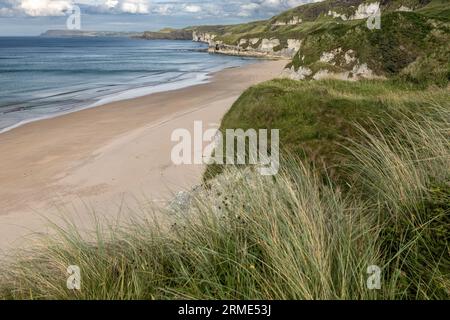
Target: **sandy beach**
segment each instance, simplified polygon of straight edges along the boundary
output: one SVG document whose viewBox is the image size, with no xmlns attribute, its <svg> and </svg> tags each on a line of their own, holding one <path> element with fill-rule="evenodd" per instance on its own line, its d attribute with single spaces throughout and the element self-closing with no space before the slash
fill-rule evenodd
<svg viewBox="0 0 450 320">
<path fill-rule="evenodd" d="M 275 78 L 282 70 L 287 61 L 265 61 L 238 68 L 228 69 L 214 74 L 209 83 L 186 88 L 113 103 L 45 120 L 30 123 L 0 135 L 0 250 L 30 244 L 25 236 L 35 233 L 47 232 L 45 217 L 56 221 L 59 217 L 75 215 L 77 221 L 84 222 L 91 212 L 110 218 L 114 218 L 127 212 L 145 210 L 156 203 L 164 203 L 176 193 L 200 183 L 204 167 L 200 165 L 175 166 L 171 160 L 171 150 L 176 143 L 170 141 L 174 129 L 183 128 L 193 131 L 194 120 L 209 125 L 218 125 L 226 112 L 243 91 L 254 84 Z"/>
</svg>

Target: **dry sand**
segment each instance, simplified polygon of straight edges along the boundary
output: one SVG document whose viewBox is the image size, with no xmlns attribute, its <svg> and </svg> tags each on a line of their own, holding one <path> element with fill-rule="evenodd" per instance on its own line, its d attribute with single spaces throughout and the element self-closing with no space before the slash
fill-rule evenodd
<svg viewBox="0 0 450 320">
<path fill-rule="evenodd" d="M 144 210 L 155 203 L 167 201 L 176 193 L 200 183 L 204 167 L 199 165 L 173 166 L 171 159 L 171 150 L 175 143 L 170 140 L 174 129 L 183 128 L 193 131 L 193 124 L 197 119 L 205 124 L 219 124 L 222 117 L 244 90 L 254 84 L 274 78 L 281 73 L 286 61 L 265 61 L 239 68 L 229 69 L 214 74 L 209 83 L 114 103 L 53 118 L 30 123 L 0 135 L 0 250 L 29 245 L 31 240 L 25 235 L 48 232 L 46 218 L 54 220 L 64 215 L 81 223 L 87 222 L 90 212 L 111 218 L 133 211 Z"/>
</svg>

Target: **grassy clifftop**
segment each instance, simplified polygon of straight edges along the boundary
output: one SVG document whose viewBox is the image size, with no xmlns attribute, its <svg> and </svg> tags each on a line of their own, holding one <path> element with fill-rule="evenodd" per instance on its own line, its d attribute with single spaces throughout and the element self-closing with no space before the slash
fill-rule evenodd
<svg viewBox="0 0 450 320">
<path fill-rule="evenodd" d="M 252 38 L 293 36 L 294 38 L 298 38 L 312 31 L 318 26 L 329 23 L 341 23 L 345 21 L 363 19 L 365 14 L 364 6 L 371 4 L 378 4 L 382 13 L 412 10 L 433 17 L 448 18 L 448 3 L 444 0 L 385 0 L 381 1 L 373 0 L 326 0 L 321 2 L 306 4 L 284 12 L 267 20 L 253 22 L 244 24 L 230 25 L 206 26 L 197 26 L 186 28 L 188 30 L 197 30 L 201 32 L 207 32 L 217 34 L 218 40 L 222 40 L 231 45 L 237 45 L 240 39 L 244 37 Z"/>
<path fill-rule="evenodd" d="M 448 60 L 450 36 L 450 3 L 444 0 L 328 0 L 322 2 L 303 5 L 283 13 L 268 20 L 229 26 L 208 26 L 192 27 L 187 29 L 197 32 L 200 41 L 209 42 L 211 46 L 226 45 L 221 52 L 236 54 L 236 50 L 230 50 L 230 45 L 242 54 L 261 51 L 266 54 L 283 56 L 293 54 L 293 61 L 288 66 L 287 76 L 294 79 L 318 79 L 327 78 L 352 79 L 400 76 L 419 82 L 425 79 L 440 84 L 447 83 L 449 76 L 449 64 Z M 367 19 L 376 8 L 380 8 L 381 24 L 379 29 L 368 29 Z"/>
</svg>

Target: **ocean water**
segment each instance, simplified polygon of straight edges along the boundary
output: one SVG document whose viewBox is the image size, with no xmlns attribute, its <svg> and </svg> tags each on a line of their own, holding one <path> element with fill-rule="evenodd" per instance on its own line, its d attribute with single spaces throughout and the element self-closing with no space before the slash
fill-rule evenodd
<svg viewBox="0 0 450 320">
<path fill-rule="evenodd" d="M 150 41 L 122 38 L 55 38 L 33 37 L 0 37 L 0 133 L 11 129 L 25 123 L 107 103 L 162 91 L 166 91 L 197 84 L 208 81 L 208 74 L 225 68 L 241 66 L 256 61 L 253 59 L 214 55 L 203 52 L 207 45 L 188 41 Z"/>
</svg>

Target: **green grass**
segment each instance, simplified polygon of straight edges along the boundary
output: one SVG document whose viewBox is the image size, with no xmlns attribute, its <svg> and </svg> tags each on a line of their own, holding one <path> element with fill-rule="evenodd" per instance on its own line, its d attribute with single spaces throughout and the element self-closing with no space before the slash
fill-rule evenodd
<svg viewBox="0 0 450 320">
<path fill-rule="evenodd" d="M 435 0 L 424 1 L 412 0 L 391 0 L 382 2 L 381 29 L 369 30 L 366 19 L 344 21 L 339 18 L 332 18 L 326 14 L 331 10 L 351 16 L 360 3 L 374 1 L 352 0 L 330 0 L 317 3 L 307 4 L 287 11 L 266 21 L 259 21 L 245 24 L 225 26 L 210 26 L 190 27 L 193 29 L 217 35 L 217 40 L 229 45 L 238 45 L 240 40 L 253 38 L 264 39 L 279 39 L 280 45 L 274 51 L 286 48 L 288 39 L 302 39 L 302 47 L 288 67 L 294 66 L 297 71 L 299 67 L 306 67 L 313 70 L 311 77 L 318 71 L 319 61 L 322 54 L 341 48 L 333 62 L 320 64 L 320 69 L 332 72 L 341 71 L 351 71 L 357 65 L 366 64 L 375 75 L 388 78 L 398 77 L 418 83 L 426 82 L 446 86 L 450 78 L 449 47 L 450 38 L 449 19 L 449 1 Z M 299 17 L 304 20 L 299 25 L 276 26 L 274 22 L 288 21 L 294 17 Z M 348 64 L 345 59 L 345 53 L 349 50 L 353 50 L 356 59 Z M 414 12 L 396 12 L 402 5 L 414 9 Z M 247 45 L 244 49 L 251 49 Z"/>
<path fill-rule="evenodd" d="M 448 83 L 450 76 L 450 66 L 448 61 L 449 51 L 448 44 L 450 37 L 450 33 L 447 20 L 439 19 L 431 19 L 425 15 L 415 12 L 391 12 L 382 15 L 380 30 L 368 30 L 365 19 L 337 24 L 323 24 L 314 31 L 307 34 L 303 39 L 302 47 L 293 61 L 288 67 L 294 66 L 297 70 L 300 66 L 313 69 L 314 64 L 320 59 L 322 53 L 341 48 L 341 52 L 334 59 L 335 66 L 330 64 L 321 68 L 333 71 L 336 65 L 350 71 L 359 60 L 359 64 L 366 63 L 371 70 L 378 76 L 391 77 L 402 75 L 415 80 L 418 84 L 426 81 L 444 86 Z M 349 50 L 354 50 L 357 61 L 347 64 L 344 59 L 344 54 Z M 421 65 L 415 69 L 416 64 Z"/>
<path fill-rule="evenodd" d="M 336 163 L 349 178 L 345 189 L 318 162 L 291 156 L 285 156 L 279 175 L 271 177 L 262 176 L 250 167 L 230 167 L 193 193 L 190 205 L 157 211 L 159 215 L 168 215 L 163 226 L 152 219 L 152 214 L 135 218 L 127 225 L 100 225 L 92 235 L 80 234 L 75 227 L 56 228 L 56 234 L 42 239 L 41 245 L 18 253 L 4 267 L 0 279 L 0 297 L 7 299 L 450 299 L 449 249 L 450 145 L 450 109 L 447 89 L 424 89 L 388 82 L 371 81 L 355 83 L 333 81 L 319 82 L 297 82 L 278 80 L 259 85 L 243 95 L 224 120 L 224 125 L 234 122 L 251 125 L 250 120 L 255 115 L 254 125 L 292 130 L 283 134 L 284 147 L 296 149 L 304 140 L 323 149 L 344 150 L 347 162 Z M 66 289 L 66 270 L 68 265 L 77 265 L 81 268 L 82 290 L 74 292 Z M 371 264 L 382 268 L 382 289 L 373 291 L 366 287 L 367 269 Z"/>
<path fill-rule="evenodd" d="M 426 6 L 418 9 L 417 11 L 421 13 L 430 17 L 436 17 L 442 19 L 444 19 L 448 21 L 450 16 L 450 8 L 448 4 L 448 1 L 444 0 L 433 0 Z"/>
<path fill-rule="evenodd" d="M 394 123 L 396 115 L 399 110 L 410 110 L 420 112 L 425 109 L 432 107 L 432 102 L 448 105 L 450 97 L 448 89 L 435 87 L 425 89 L 421 86 L 411 84 L 407 82 L 391 81 L 369 81 L 349 82 L 332 80 L 324 81 L 307 81 L 273 80 L 248 89 L 235 103 L 222 120 L 221 130 L 241 128 L 245 130 L 252 128 L 257 129 L 263 128 L 280 130 L 280 143 L 283 149 L 288 151 L 305 160 L 313 162 L 317 167 L 326 167 L 332 175 L 340 171 L 339 165 L 347 160 L 348 153 L 344 147 L 349 144 L 347 138 L 355 138 L 356 132 L 354 122 L 362 123 L 369 129 L 373 127 L 370 119 L 374 119 L 384 131 Z M 221 171 L 221 166 L 209 166 L 205 176 L 208 178 Z"/>
</svg>

